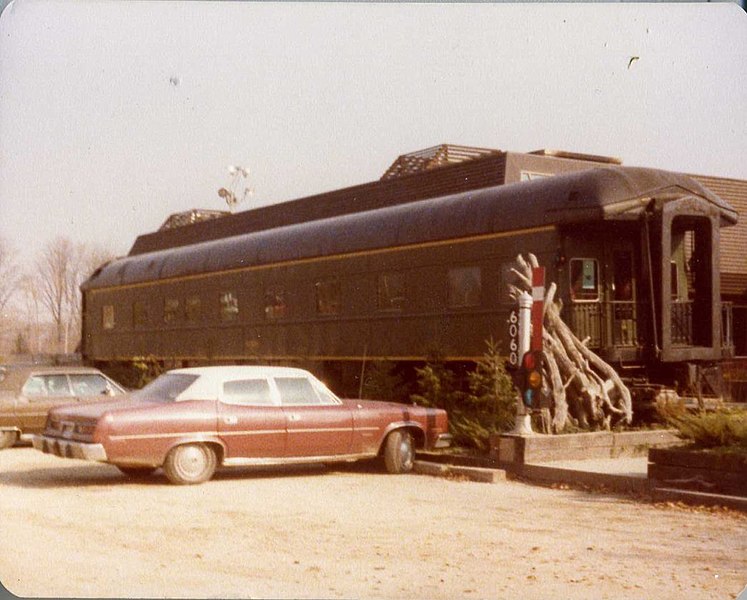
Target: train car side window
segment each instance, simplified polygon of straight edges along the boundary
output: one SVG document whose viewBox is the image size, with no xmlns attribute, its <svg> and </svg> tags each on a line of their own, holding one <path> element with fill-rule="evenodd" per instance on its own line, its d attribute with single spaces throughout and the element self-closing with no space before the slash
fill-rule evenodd
<svg viewBox="0 0 747 600">
<path fill-rule="evenodd" d="M 185 313 L 186 321 L 193 324 L 199 322 L 201 315 L 201 300 L 199 296 L 191 296 L 186 299 L 185 306 Z"/>
<path fill-rule="evenodd" d="M 221 321 L 227 322 L 237 320 L 239 312 L 238 299 L 233 292 L 223 292 L 220 296 L 220 313 Z"/>
<path fill-rule="evenodd" d="M 110 330 L 114 329 L 115 325 L 115 314 L 113 305 L 104 305 L 102 308 L 102 328 L 105 330 Z"/>
<path fill-rule="evenodd" d="M 148 312 L 147 305 L 142 301 L 135 301 L 133 304 L 133 325 L 137 327 L 141 327 L 147 325 L 148 321 Z"/>
<path fill-rule="evenodd" d="M 173 298 L 166 298 L 164 301 L 164 308 L 163 317 L 164 323 L 170 323 L 176 321 L 179 313 L 180 304 L 179 299 Z"/>
<path fill-rule="evenodd" d="M 378 275 L 377 282 L 377 309 L 383 311 L 401 311 L 406 303 L 405 290 L 405 276 L 401 273 L 385 273 Z"/>
<path fill-rule="evenodd" d="M 598 301 L 600 296 L 599 291 L 598 260 L 589 258 L 572 258 L 570 261 L 570 289 L 571 299 L 576 302 L 585 301 Z"/>
<path fill-rule="evenodd" d="M 270 320 L 280 319 L 286 316 L 287 312 L 287 307 L 284 289 L 274 287 L 266 290 L 265 295 L 265 308 L 264 306 L 265 317 Z"/>
<path fill-rule="evenodd" d="M 341 299 L 341 285 L 339 280 L 334 279 L 332 280 L 322 281 L 315 283 L 316 295 L 316 309 L 318 314 L 325 315 L 332 315 L 340 313 Z"/>
<path fill-rule="evenodd" d="M 451 308 L 460 308 L 478 306 L 481 302 L 481 296 L 482 284 L 481 269 L 478 267 L 463 267 L 459 268 L 448 269 L 448 306 Z"/>
</svg>

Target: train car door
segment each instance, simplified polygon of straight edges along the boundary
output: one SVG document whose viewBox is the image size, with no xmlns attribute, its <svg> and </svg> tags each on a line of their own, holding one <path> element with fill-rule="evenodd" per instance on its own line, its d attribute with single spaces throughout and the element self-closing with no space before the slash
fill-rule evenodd
<svg viewBox="0 0 747 600">
<path fill-rule="evenodd" d="M 634 256 L 633 244 L 624 240 L 617 240 L 605 246 L 605 261 L 604 286 L 606 303 L 608 310 L 606 311 L 607 345 L 617 347 L 633 347 L 637 345 L 637 324 L 636 268 Z"/>
</svg>

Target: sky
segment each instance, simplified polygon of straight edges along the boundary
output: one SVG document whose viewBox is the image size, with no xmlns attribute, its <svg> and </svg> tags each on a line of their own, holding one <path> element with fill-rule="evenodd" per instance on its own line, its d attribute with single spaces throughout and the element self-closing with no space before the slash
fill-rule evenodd
<svg viewBox="0 0 747 600">
<path fill-rule="evenodd" d="M 619 157 L 626 164 L 747 180 L 747 14 L 736 4 L 382 4 L 14 0 L 0 14 L 0 233 L 28 259 L 56 236 L 103 246 L 118 255 L 126 254 L 138 234 L 155 231 L 171 213 L 197 208 L 228 209 L 217 190 L 230 184 L 229 165 L 247 167 L 253 195 L 237 207 L 241 210 L 376 180 L 400 154 L 447 143 L 523 152 L 547 148 Z"/>
</svg>

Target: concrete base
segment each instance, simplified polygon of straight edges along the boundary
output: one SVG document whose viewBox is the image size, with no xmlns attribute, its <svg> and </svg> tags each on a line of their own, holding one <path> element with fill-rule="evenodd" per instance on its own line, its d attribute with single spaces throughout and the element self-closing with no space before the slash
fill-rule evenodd
<svg viewBox="0 0 747 600">
<path fill-rule="evenodd" d="M 471 481 L 490 483 L 496 483 L 506 480 L 506 471 L 487 468 L 471 467 L 445 464 L 423 461 L 415 461 L 414 466 L 414 472 L 426 475 L 446 477 L 462 477 Z"/>
</svg>

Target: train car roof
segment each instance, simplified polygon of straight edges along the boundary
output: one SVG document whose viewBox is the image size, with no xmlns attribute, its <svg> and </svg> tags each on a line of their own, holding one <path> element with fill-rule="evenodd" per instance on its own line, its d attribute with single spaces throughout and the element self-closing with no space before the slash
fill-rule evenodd
<svg viewBox="0 0 747 600">
<path fill-rule="evenodd" d="M 103 266 L 82 286 L 83 290 L 132 284 L 306 259 L 483 235 L 544 226 L 610 220 L 635 220 L 654 202 L 657 206 L 684 197 L 696 197 L 709 203 L 720 215 L 722 226 L 736 223 L 737 213 L 729 204 L 689 177 L 676 173 L 633 167 L 601 167 L 532 181 L 499 186 L 301 223 L 117 259 Z"/>
</svg>

